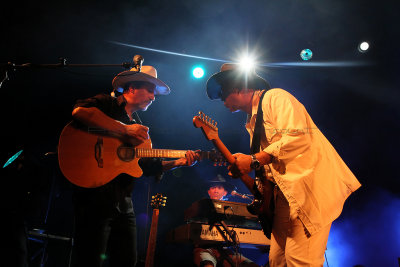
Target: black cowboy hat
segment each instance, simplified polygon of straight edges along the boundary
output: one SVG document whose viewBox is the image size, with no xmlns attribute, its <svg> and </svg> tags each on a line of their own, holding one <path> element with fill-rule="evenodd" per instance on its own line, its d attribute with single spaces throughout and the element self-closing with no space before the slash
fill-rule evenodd
<svg viewBox="0 0 400 267">
<path fill-rule="evenodd" d="M 241 70 L 239 64 L 231 63 L 226 63 L 221 66 L 220 72 L 213 75 L 208 79 L 206 87 L 208 97 L 212 100 L 221 99 L 222 90 L 232 90 L 232 87 L 237 87 L 237 89 L 241 89 L 245 88 L 252 89 L 269 89 L 271 88 L 268 82 L 257 74 L 254 69 L 249 71 L 245 71 Z"/>
<path fill-rule="evenodd" d="M 231 191 L 238 189 L 234 185 L 226 181 L 226 180 L 222 175 L 218 174 L 217 176 L 212 179 L 209 180 L 207 184 L 208 184 L 208 187 L 211 187 L 219 185 L 223 186 L 225 190 L 229 193 L 233 192 Z"/>
<path fill-rule="evenodd" d="M 156 86 L 154 92 L 156 95 L 166 95 L 170 93 L 170 89 L 164 82 L 157 78 L 157 72 L 155 68 L 151 66 L 142 66 L 140 72 L 136 71 L 133 67 L 131 70 L 125 71 L 120 73 L 113 79 L 112 84 L 114 92 L 121 93 L 124 91 L 124 88 L 127 83 L 138 81 L 143 82 L 148 82 Z"/>
</svg>

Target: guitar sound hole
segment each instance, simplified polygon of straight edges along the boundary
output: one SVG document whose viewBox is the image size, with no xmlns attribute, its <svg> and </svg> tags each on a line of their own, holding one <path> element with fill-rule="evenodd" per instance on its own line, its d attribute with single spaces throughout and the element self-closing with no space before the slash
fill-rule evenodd
<svg viewBox="0 0 400 267">
<path fill-rule="evenodd" d="M 120 146 L 119 146 L 117 150 L 117 154 L 120 160 L 127 162 L 128 162 L 134 159 L 135 156 L 135 152 L 133 147 L 129 145 L 125 144 L 124 144 Z"/>
</svg>

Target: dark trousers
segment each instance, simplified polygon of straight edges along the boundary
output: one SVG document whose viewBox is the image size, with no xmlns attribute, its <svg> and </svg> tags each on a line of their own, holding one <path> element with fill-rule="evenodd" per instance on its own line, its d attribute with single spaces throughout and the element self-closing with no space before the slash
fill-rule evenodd
<svg viewBox="0 0 400 267">
<path fill-rule="evenodd" d="M 26 226 L 22 216 L 10 212 L 6 213 L 2 212 L 4 216 L 2 236 L 3 247 L 0 253 L 1 261 L 4 266 L 23 267 L 28 267 L 28 258 L 27 239 Z"/>
<path fill-rule="evenodd" d="M 101 267 L 105 261 L 109 261 L 109 266 L 116 267 L 133 267 L 136 265 L 137 257 L 136 229 L 136 219 L 134 213 L 122 214 L 116 211 L 113 214 L 105 216 L 103 212 L 96 212 L 92 210 L 86 210 L 78 206 L 75 209 L 75 228 L 74 251 L 74 262 L 76 267 Z"/>
</svg>

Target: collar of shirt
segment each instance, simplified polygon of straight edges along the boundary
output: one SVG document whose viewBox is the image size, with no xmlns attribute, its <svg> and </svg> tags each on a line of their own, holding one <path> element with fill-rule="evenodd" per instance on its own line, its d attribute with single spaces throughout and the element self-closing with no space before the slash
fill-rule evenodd
<svg viewBox="0 0 400 267">
<path fill-rule="evenodd" d="M 139 118 L 134 116 L 135 112 L 130 115 L 132 116 L 129 116 L 125 109 L 127 102 L 125 98 L 122 93 L 122 95 L 118 96 L 117 99 L 117 103 L 119 107 L 123 110 L 128 118 L 128 120 L 132 123 L 137 123 L 141 124 L 141 122 Z"/>
</svg>

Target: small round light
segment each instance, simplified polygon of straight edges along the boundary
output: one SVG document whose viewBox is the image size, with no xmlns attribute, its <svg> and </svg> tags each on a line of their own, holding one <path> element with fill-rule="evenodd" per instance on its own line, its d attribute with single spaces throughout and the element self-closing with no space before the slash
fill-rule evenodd
<svg viewBox="0 0 400 267">
<path fill-rule="evenodd" d="M 194 77 L 198 79 L 203 77 L 204 75 L 204 71 L 201 67 L 197 67 L 193 69 L 193 73 L 192 71 Z"/>
<path fill-rule="evenodd" d="M 305 61 L 307 61 L 311 59 L 313 54 L 311 50 L 309 49 L 303 49 L 300 53 L 300 57 Z"/>
<path fill-rule="evenodd" d="M 366 52 L 369 48 L 369 43 L 367 42 L 361 42 L 358 47 L 359 52 L 363 52 L 362 53 Z"/>
</svg>

